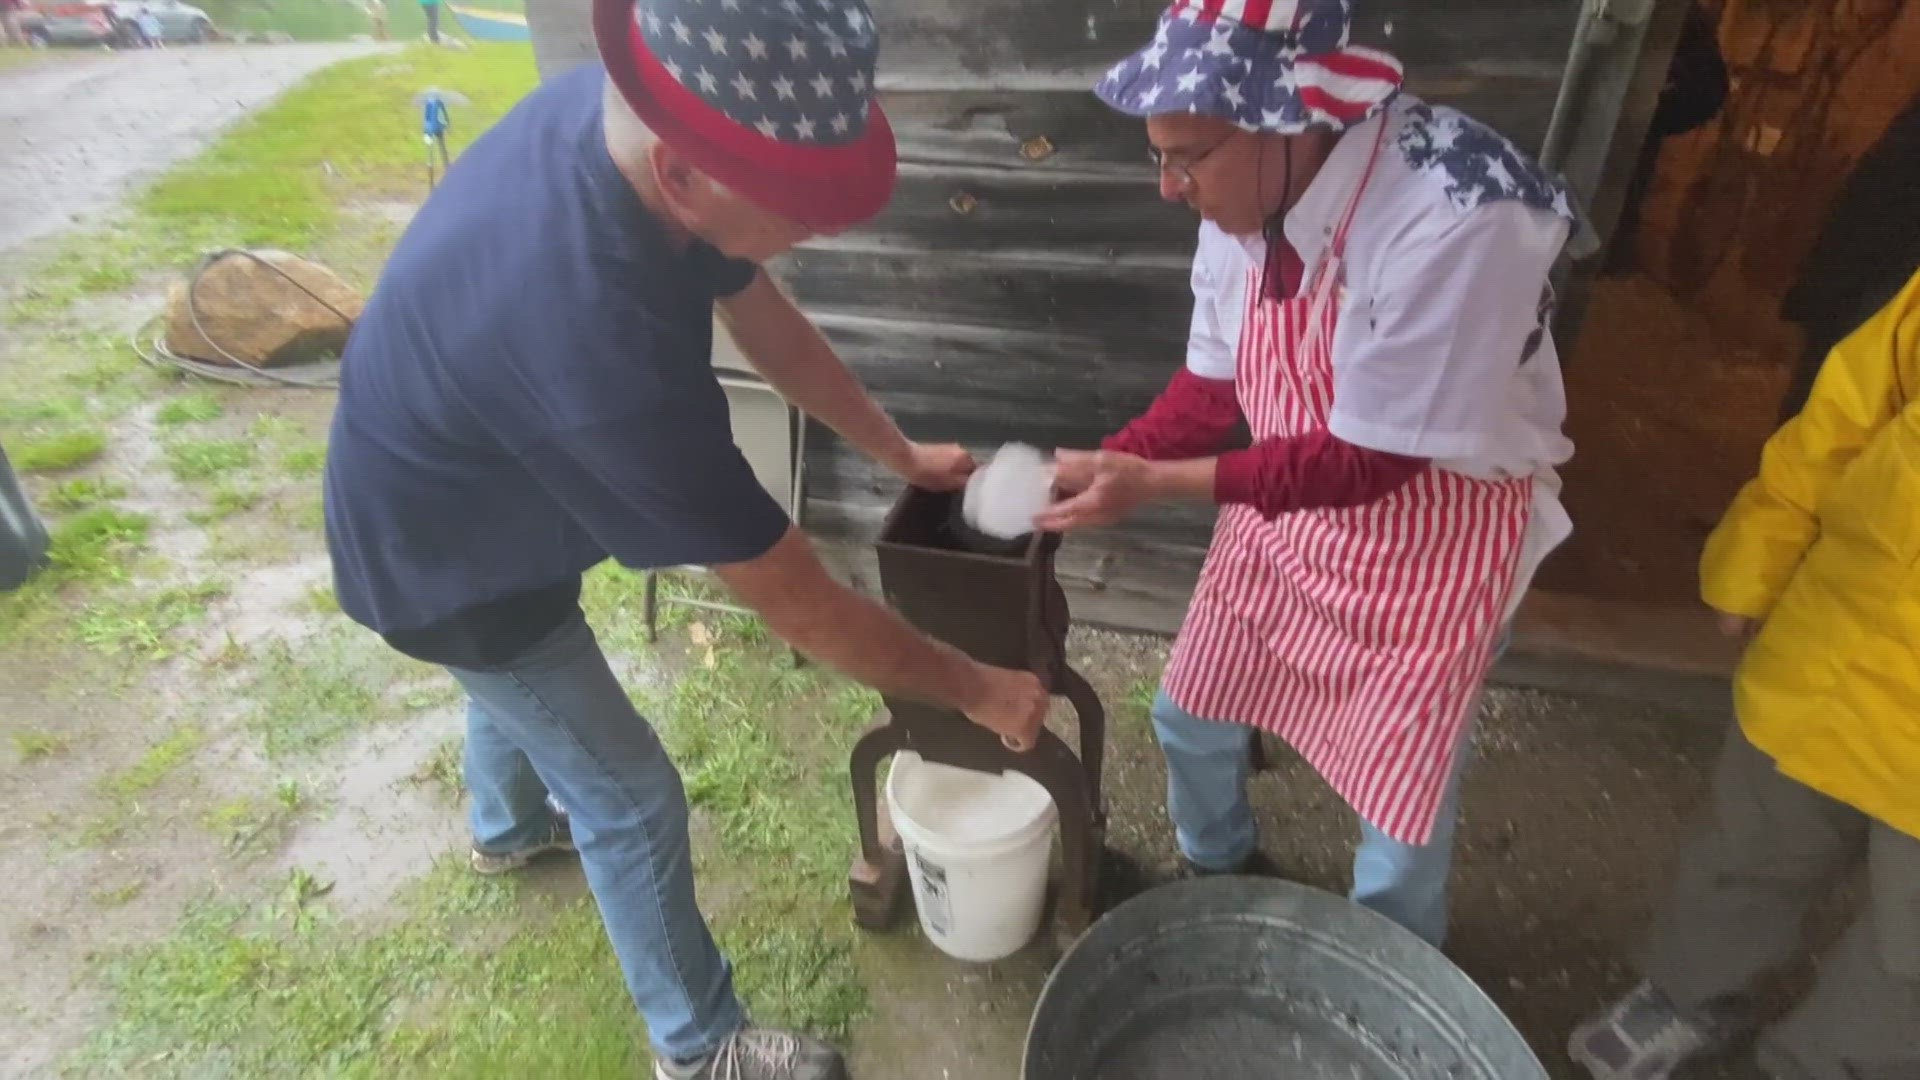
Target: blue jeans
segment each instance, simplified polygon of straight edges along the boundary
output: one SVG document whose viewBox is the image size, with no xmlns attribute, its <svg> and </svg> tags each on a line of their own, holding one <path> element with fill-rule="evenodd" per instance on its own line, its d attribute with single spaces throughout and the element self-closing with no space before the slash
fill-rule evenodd
<svg viewBox="0 0 1920 1080">
<path fill-rule="evenodd" d="M 1257 842 L 1255 817 L 1244 788 L 1251 769 L 1251 727 L 1200 719 L 1182 710 L 1162 690 L 1153 704 L 1151 717 L 1168 766 L 1167 805 L 1181 853 L 1203 869 L 1225 871 L 1237 866 L 1253 853 Z M 1352 900 L 1384 915 L 1438 947 L 1443 944 L 1447 925 L 1447 882 L 1458 815 L 1459 780 L 1466 761 L 1468 741 L 1463 734 L 1429 843 L 1413 846 L 1388 837 L 1363 819 L 1353 867 Z"/>
<path fill-rule="evenodd" d="M 568 812 L 575 844 L 632 997 L 646 1022 L 657 1053 L 679 1061 L 703 1057 L 745 1022 L 744 1012 L 733 991 L 730 965 L 714 943 L 696 902 L 688 829 L 688 808 L 680 776 L 653 730 L 636 711 L 611 670 L 584 618 L 579 616 L 503 669 L 484 672 L 450 669 L 470 697 L 464 768 L 471 797 L 471 824 L 475 845 L 488 852 L 509 852 L 547 839 L 554 824 L 545 800 L 549 790 Z"/>
</svg>

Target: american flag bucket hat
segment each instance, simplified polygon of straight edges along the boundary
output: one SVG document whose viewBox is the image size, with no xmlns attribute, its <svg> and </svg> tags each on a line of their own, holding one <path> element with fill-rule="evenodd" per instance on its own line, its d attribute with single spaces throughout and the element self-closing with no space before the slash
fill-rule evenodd
<svg viewBox="0 0 1920 1080">
<path fill-rule="evenodd" d="M 1341 130 L 1370 117 L 1399 91 L 1404 75 L 1401 63 L 1387 52 L 1350 45 L 1351 0 L 1178 0 L 1162 15 L 1156 36 L 1148 46 L 1112 67 L 1095 89 L 1097 96 L 1117 111 L 1136 116 L 1190 113 L 1220 117 L 1248 131 L 1295 135 L 1315 125 Z"/>
<path fill-rule="evenodd" d="M 603 63 L 623 98 L 654 135 L 716 181 L 755 204 L 825 235 L 844 231 L 876 215 L 890 199 L 897 173 L 896 145 L 890 126 L 875 97 L 874 78 L 879 41 L 871 14 L 863 0 L 594 0 L 594 32 Z"/>
</svg>

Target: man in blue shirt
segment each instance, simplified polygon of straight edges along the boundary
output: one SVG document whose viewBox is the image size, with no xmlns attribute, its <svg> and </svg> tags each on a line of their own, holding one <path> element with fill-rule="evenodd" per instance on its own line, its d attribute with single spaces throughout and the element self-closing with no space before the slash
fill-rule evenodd
<svg viewBox="0 0 1920 1080">
<path fill-rule="evenodd" d="M 794 646 L 878 688 L 955 707 L 1021 750 L 1033 745 L 1048 699 L 1033 675 L 981 666 L 834 581 L 736 449 L 709 355 L 715 302 L 742 351 L 787 399 L 910 482 L 948 491 L 963 484 L 973 462 L 962 449 L 907 441 L 758 265 L 813 234 L 842 231 L 877 212 L 892 192 L 893 137 L 871 94 L 875 32 L 861 0 L 814 0 L 803 19 L 791 3 L 597 0 L 596 29 L 606 66 L 584 68 L 539 88 L 466 152 L 402 237 L 348 345 L 325 477 L 327 533 L 341 607 L 404 653 L 446 666 L 471 698 L 465 761 L 477 871 L 510 871 L 542 851 L 577 848 L 665 1080 L 825 1080 L 846 1075 L 838 1053 L 813 1039 L 749 1026 L 695 901 L 684 791 L 672 763 L 613 675 L 579 609 L 580 573 L 610 556 L 630 568 L 706 565 Z"/>
</svg>

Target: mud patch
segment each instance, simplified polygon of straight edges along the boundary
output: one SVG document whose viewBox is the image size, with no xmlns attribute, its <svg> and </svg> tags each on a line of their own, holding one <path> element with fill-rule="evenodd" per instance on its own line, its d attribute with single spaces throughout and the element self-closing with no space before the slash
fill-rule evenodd
<svg viewBox="0 0 1920 1080">
<path fill-rule="evenodd" d="M 377 200 L 359 204 L 352 209 L 376 221 L 395 226 L 403 227 L 409 225 L 419 208 L 419 203 L 406 200 Z"/>
<path fill-rule="evenodd" d="M 448 712 L 370 731 L 349 743 L 315 786 L 331 793 L 327 810 L 298 824 L 276 860 L 283 873 L 300 867 L 333 884 L 329 904 L 348 916 L 382 910 L 402 886 L 426 873 L 438 858 L 465 845 L 467 834 L 462 810 L 417 777 L 443 744 L 461 732 L 460 715 Z"/>
<path fill-rule="evenodd" d="M 233 575 L 232 594 L 243 601 L 234 605 L 231 616 L 216 629 L 210 630 L 204 643 L 208 648 L 220 648 L 228 639 L 245 647 L 273 637 L 293 644 L 312 636 L 327 624 L 315 617 L 315 591 L 330 587 L 332 565 L 324 552 L 308 554 L 293 562 L 252 567 Z"/>
<path fill-rule="evenodd" d="M 159 426 L 154 419 L 161 403 L 148 402 L 120 421 L 106 465 L 129 485 L 129 495 L 122 501 L 126 508 L 145 515 L 154 523 L 148 534 L 148 550 L 174 566 L 194 565 L 207 552 L 207 534 L 187 523 L 183 509 L 194 501 L 183 484 L 173 476 L 163 460 Z"/>
</svg>

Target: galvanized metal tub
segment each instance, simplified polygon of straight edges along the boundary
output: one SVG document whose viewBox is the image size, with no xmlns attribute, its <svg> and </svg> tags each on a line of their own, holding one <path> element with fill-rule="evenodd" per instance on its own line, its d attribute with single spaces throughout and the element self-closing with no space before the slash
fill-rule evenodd
<svg viewBox="0 0 1920 1080">
<path fill-rule="evenodd" d="M 1548 1073 L 1507 1018 L 1481 990 L 1439 951 L 1383 917 L 1321 890 L 1273 879 L 1222 876 L 1181 882 L 1137 896 L 1102 919 L 1071 949 L 1049 978 L 1030 1022 L 1023 1072 L 1024 1080 L 1271 1080 L 1546 1080 Z"/>
</svg>

